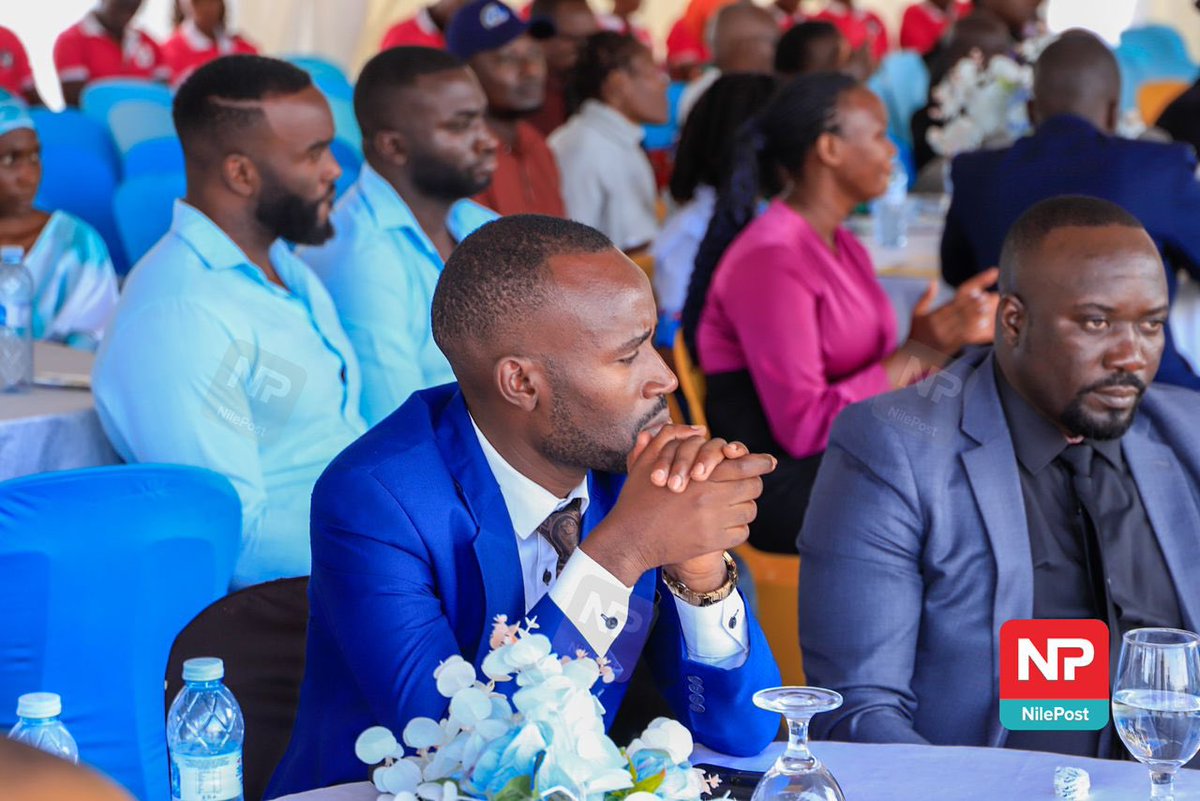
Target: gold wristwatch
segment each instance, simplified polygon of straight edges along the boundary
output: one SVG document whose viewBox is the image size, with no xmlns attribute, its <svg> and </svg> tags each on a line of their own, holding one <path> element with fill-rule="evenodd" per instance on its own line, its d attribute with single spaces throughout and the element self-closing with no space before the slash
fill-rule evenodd
<svg viewBox="0 0 1200 801">
<path fill-rule="evenodd" d="M 727 551 L 723 555 L 727 573 L 726 583 L 716 589 L 708 592 L 698 593 L 690 589 L 686 585 L 669 575 L 666 571 L 661 572 L 663 581 L 673 595 L 691 605 L 699 607 L 706 607 L 721 602 L 731 595 L 737 587 L 739 576 L 736 563 Z"/>
</svg>

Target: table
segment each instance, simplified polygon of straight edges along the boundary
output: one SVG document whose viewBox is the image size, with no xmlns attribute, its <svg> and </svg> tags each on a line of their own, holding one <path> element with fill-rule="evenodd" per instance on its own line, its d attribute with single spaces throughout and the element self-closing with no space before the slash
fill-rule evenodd
<svg viewBox="0 0 1200 801">
<path fill-rule="evenodd" d="M 41 472 L 107 465 L 120 463 L 101 427 L 90 390 L 35 386 L 31 391 L 21 394 L 0 394 L 0 481 Z M 94 354 L 47 342 L 37 342 L 35 346 L 35 374 L 40 378 L 49 375 L 89 377 Z"/>
<path fill-rule="evenodd" d="M 1089 759 L 1003 749 L 820 742 L 811 745 L 815 754 L 826 763 L 851 801 L 1053 801 L 1053 770 L 1059 766 L 1077 766 L 1089 771 L 1092 787 L 1089 801 L 1142 801 L 1149 798 L 1149 772 L 1139 763 Z M 288 801 L 375 801 L 379 792 L 368 782 L 343 785 L 284 797 Z M 698 746 L 691 760 L 750 770 L 766 770 L 784 745 L 776 742 L 759 756 L 743 759 L 727 757 Z M 1181 771 L 1176 780 L 1176 801 L 1200 800 L 1200 771 Z"/>
</svg>

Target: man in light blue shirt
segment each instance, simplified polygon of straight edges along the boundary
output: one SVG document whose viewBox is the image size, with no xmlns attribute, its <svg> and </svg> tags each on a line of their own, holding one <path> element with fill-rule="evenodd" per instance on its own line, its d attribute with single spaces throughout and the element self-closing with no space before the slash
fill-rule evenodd
<svg viewBox="0 0 1200 801">
<path fill-rule="evenodd" d="M 127 461 L 184 463 L 212 469 L 230 478 L 243 504 L 243 540 L 232 588 L 309 572 L 308 514 L 312 487 L 329 460 L 366 429 L 359 412 L 361 386 L 358 364 L 326 290 L 306 265 L 290 253 L 283 240 L 317 243 L 329 237 L 334 182 L 342 172 L 328 150 L 334 132 L 329 106 L 304 72 L 278 60 L 236 55 L 209 63 L 184 82 L 174 101 L 174 118 L 186 154 L 187 196 L 175 204 L 172 228 L 133 269 L 94 368 L 93 383 L 99 416 L 116 449 Z"/>
<path fill-rule="evenodd" d="M 354 108 L 363 134 L 364 166 L 357 182 L 338 203 L 332 218 L 336 234 L 326 245 L 303 249 L 300 254 L 325 282 L 363 370 L 362 414 L 372 426 L 396 409 L 413 391 L 455 380 L 448 363 L 431 337 L 430 302 L 446 259 L 461 240 L 497 215 L 467 199 L 488 186 L 495 168 L 497 142 L 485 124 L 486 98 L 475 77 L 459 59 L 443 51 L 414 47 L 396 47 L 378 54 L 363 68 L 355 88 Z"/>
</svg>

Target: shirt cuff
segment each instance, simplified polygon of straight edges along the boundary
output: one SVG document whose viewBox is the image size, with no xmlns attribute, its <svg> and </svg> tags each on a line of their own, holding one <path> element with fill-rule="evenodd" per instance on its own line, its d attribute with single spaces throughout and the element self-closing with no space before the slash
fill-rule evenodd
<svg viewBox="0 0 1200 801">
<path fill-rule="evenodd" d="M 694 606 L 673 595 L 689 660 L 722 669 L 735 669 L 743 665 L 749 653 L 749 642 L 744 601 L 739 591 L 735 591 L 722 601 L 706 607 Z"/>
<path fill-rule="evenodd" d="M 628 619 L 631 590 L 579 548 L 567 560 L 548 595 L 580 633 L 597 656 L 604 656 L 622 632 Z"/>
</svg>

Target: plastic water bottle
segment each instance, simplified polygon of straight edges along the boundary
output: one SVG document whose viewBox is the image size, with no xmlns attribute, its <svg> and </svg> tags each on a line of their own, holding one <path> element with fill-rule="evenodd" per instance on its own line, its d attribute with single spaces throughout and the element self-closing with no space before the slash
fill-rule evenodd
<svg viewBox="0 0 1200 801">
<path fill-rule="evenodd" d="M 0 247 L 0 392 L 27 392 L 33 382 L 33 348 L 32 311 L 34 288 L 32 275 L 23 263 L 24 251 L 21 247 Z"/>
<path fill-rule="evenodd" d="M 883 248 L 904 248 L 907 243 L 907 188 L 908 180 L 906 171 L 900 161 L 893 161 L 892 174 L 885 194 L 874 202 L 875 230 L 877 243 Z"/>
<path fill-rule="evenodd" d="M 8 734 L 9 739 L 20 742 L 74 763 L 78 763 L 78 749 L 75 740 L 60 720 L 62 706 L 59 694 L 47 692 L 26 693 L 19 697 L 17 709 L 18 721 Z"/>
<path fill-rule="evenodd" d="M 225 669 L 220 658 L 204 657 L 185 660 L 183 667 L 184 686 L 173 701 L 168 715 L 167 734 L 170 766 L 171 796 L 174 801 L 243 801 L 243 764 L 244 718 L 235 697 L 222 683 Z"/>
</svg>

